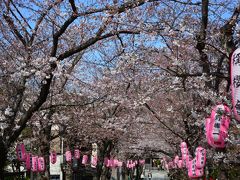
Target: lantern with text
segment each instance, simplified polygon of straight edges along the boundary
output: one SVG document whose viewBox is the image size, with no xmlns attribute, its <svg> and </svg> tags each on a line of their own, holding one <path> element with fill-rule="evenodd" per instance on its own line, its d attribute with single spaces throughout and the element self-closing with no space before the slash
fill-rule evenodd
<svg viewBox="0 0 240 180">
<path fill-rule="evenodd" d="M 203 169 L 206 163 L 206 149 L 205 149 L 201 147 L 197 147 L 196 152 L 196 168 L 201 169 L 202 167 Z"/>
<path fill-rule="evenodd" d="M 214 145 L 211 138 L 210 137 L 210 133 L 209 135 L 210 129 L 209 131 L 211 124 L 211 118 L 206 118 L 205 123 L 205 133 L 207 141 L 209 145 L 214 146 Z"/>
<path fill-rule="evenodd" d="M 25 161 L 26 159 L 26 152 L 25 147 L 23 143 L 19 144 L 18 143 L 16 147 L 17 159 L 20 161 Z"/>
<path fill-rule="evenodd" d="M 231 84 L 232 102 L 234 116 L 236 120 L 240 121 L 240 47 L 233 52 L 231 59 L 231 78 Z"/>
<path fill-rule="evenodd" d="M 191 178 L 198 178 L 203 176 L 204 172 L 202 168 L 198 169 L 197 167 L 196 169 L 196 159 L 192 159 L 194 160 L 189 161 L 188 172 L 188 176 Z"/>
<path fill-rule="evenodd" d="M 50 154 L 50 160 L 52 164 L 55 164 L 57 160 L 57 155 L 55 151 L 52 151 Z"/>
<path fill-rule="evenodd" d="M 38 160 L 38 171 L 40 172 L 44 172 L 45 170 L 45 162 L 44 157 L 39 157 Z"/>
<path fill-rule="evenodd" d="M 32 158 L 32 157 L 31 153 L 26 153 L 26 162 L 25 160 L 26 164 L 26 169 L 27 171 L 31 170 Z"/>
<path fill-rule="evenodd" d="M 212 143 L 211 146 L 218 148 L 224 148 L 225 146 L 225 140 L 228 135 L 228 132 L 230 120 L 229 116 L 230 112 L 230 109 L 225 105 L 221 104 L 214 107 L 211 114 L 211 120 L 209 126 L 209 130 L 208 134 L 210 139 Z"/>
<path fill-rule="evenodd" d="M 32 172 L 38 172 L 38 156 L 32 156 L 32 170 L 31 168 Z"/>
</svg>

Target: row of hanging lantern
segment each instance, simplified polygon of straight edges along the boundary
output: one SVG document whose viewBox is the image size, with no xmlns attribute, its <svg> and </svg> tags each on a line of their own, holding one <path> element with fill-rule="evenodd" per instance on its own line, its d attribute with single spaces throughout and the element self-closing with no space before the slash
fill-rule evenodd
<svg viewBox="0 0 240 180">
<path fill-rule="evenodd" d="M 34 172 L 44 172 L 46 168 L 45 163 L 44 157 L 33 156 L 31 153 L 27 153 L 25 149 L 25 147 L 23 143 L 19 143 L 21 144 L 17 144 L 16 149 L 17 159 L 20 161 L 25 163 L 26 170 Z M 74 151 L 74 156 L 72 157 L 71 151 L 66 151 L 65 154 L 65 158 L 66 162 L 71 163 L 72 161 L 76 163 L 75 159 L 78 160 L 80 159 L 80 150 L 76 149 Z M 55 164 L 57 161 L 57 155 L 55 151 L 52 151 L 50 154 L 50 160 L 51 164 Z M 95 156 L 93 157 L 92 155 L 91 161 L 91 165 L 92 167 L 96 167 L 97 163 L 97 157 Z M 88 155 L 83 155 L 82 160 L 82 164 L 85 165 L 88 163 Z"/>
<path fill-rule="evenodd" d="M 105 167 L 112 168 L 121 167 L 123 166 L 123 162 L 116 159 L 110 159 L 106 158 L 105 157 L 104 162 Z M 138 160 L 140 161 L 134 160 L 127 160 L 126 163 L 126 167 L 129 169 L 133 169 L 135 168 L 138 163 L 140 166 L 145 164 L 145 160 Z"/>
<path fill-rule="evenodd" d="M 195 152 L 195 156 L 194 160 L 189 153 L 187 145 L 185 142 L 182 142 L 180 148 L 181 146 L 181 149 L 182 159 L 179 158 L 179 156 L 175 156 L 174 160 L 169 162 L 167 162 L 166 158 L 163 158 L 163 160 L 161 162 L 163 166 L 166 170 L 178 168 L 187 168 L 188 170 L 188 176 L 191 178 L 197 178 L 202 177 L 204 173 L 204 169 L 206 162 L 206 151 L 205 149 L 201 147 L 197 147 Z"/>
<path fill-rule="evenodd" d="M 233 110 L 233 114 L 231 114 L 231 110 L 227 105 L 223 104 L 216 105 L 212 110 L 211 115 L 210 117 L 206 118 L 205 124 L 206 134 L 207 141 L 209 145 L 215 148 L 225 148 L 226 145 L 225 142 L 228 135 L 230 120 L 231 115 L 233 115 L 236 120 L 240 121 L 240 48 L 237 48 L 232 54 L 230 62 L 230 72 L 231 86 L 232 106 Z"/>
<path fill-rule="evenodd" d="M 228 132 L 231 118 L 231 109 L 225 104 L 219 104 L 212 108 L 210 117 L 206 118 L 205 122 L 206 138 L 209 145 L 215 148 L 225 148 L 226 144 L 225 143 L 228 136 Z M 165 157 L 161 162 L 164 168 L 168 170 L 172 168 L 181 168 L 186 167 L 188 170 L 188 176 L 191 178 L 198 178 L 203 176 L 204 172 L 204 167 L 206 163 L 206 149 L 199 147 L 196 149 L 195 154 L 196 158 L 192 159 L 188 152 L 187 144 L 182 141 L 181 146 L 182 160 L 177 155 L 172 162 L 167 162 Z M 231 59 L 231 85 L 232 99 L 233 115 L 236 120 L 240 121 L 240 48 L 239 48 L 233 52 Z"/>
<path fill-rule="evenodd" d="M 25 147 L 23 143 L 19 144 L 17 144 L 16 149 L 17 159 L 22 162 L 25 162 L 26 169 L 29 171 L 36 172 L 44 172 L 46 168 L 45 166 L 45 162 L 44 157 L 33 156 L 31 153 L 27 153 L 25 149 Z M 75 149 L 73 153 L 69 150 L 68 149 L 65 153 L 65 159 L 67 163 L 72 163 L 73 167 L 77 167 L 78 161 L 79 159 L 80 161 L 80 151 L 79 149 Z M 104 166 L 108 168 L 112 168 L 121 167 L 123 166 L 123 162 L 116 159 L 112 159 L 104 158 Z M 143 165 L 145 164 L 145 160 L 138 160 L 140 161 L 134 160 L 136 161 L 131 160 L 127 160 L 126 165 L 127 168 L 132 169 L 139 163 L 139 165 Z M 50 160 L 51 164 L 55 164 L 57 161 L 57 153 L 53 150 L 50 154 Z M 96 168 L 98 161 L 97 156 L 91 156 L 91 163 L 90 161 L 91 167 L 92 167 Z M 84 155 L 83 154 L 81 163 L 86 166 L 89 162 L 89 160 L 88 155 Z"/>
<path fill-rule="evenodd" d="M 25 162 L 26 169 L 29 171 L 31 170 L 33 172 L 44 172 L 46 167 L 45 166 L 45 162 L 44 157 L 33 156 L 31 153 L 27 153 L 25 149 L 25 147 L 23 143 L 19 144 L 17 144 L 16 149 L 17 159 L 22 162 Z"/>
</svg>

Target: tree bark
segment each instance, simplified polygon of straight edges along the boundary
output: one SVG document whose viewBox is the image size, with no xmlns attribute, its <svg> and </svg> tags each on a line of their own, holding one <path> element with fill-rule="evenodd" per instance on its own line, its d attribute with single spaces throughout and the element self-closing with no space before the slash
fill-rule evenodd
<svg viewBox="0 0 240 180">
<path fill-rule="evenodd" d="M 7 154 L 8 150 L 4 143 L 2 139 L 2 137 L 0 137 L 0 158 L 1 156 L 0 165 L 0 180 L 3 180 L 3 176 L 5 164 L 7 160 Z"/>
</svg>

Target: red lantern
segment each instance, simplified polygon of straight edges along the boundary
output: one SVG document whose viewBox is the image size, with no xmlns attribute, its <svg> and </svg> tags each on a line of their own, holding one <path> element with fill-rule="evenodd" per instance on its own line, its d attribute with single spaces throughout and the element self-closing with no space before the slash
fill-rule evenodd
<svg viewBox="0 0 240 180">
<path fill-rule="evenodd" d="M 45 170 L 45 162 L 44 157 L 39 157 L 38 160 L 38 171 L 40 172 L 44 172 Z"/>
<path fill-rule="evenodd" d="M 240 121 L 240 47 L 233 52 L 231 59 L 231 85 L 232 99 L 232 103 L 234 115 L 236 120 Z"/>
<path fill-rule="evenodd" d="M 25 161 L 26 159 L 26 152 L 25 147 L 23 143 L 19 144 L 18 143 L 16 147 L 17 159 L 20 161 Z"/>
<path fill-rule="evenodd" d="M 52 151 L 50 154 L 50 160 L 52 164 L 55 164 L 57 160 L 57 155 L 55 151 Z"/>
</svg>

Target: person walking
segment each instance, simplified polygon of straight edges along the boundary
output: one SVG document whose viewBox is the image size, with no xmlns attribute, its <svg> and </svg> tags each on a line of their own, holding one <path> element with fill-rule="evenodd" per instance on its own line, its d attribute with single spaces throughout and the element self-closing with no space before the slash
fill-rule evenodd
<svg viewBox="0 0 240 180">
<path fill-rule="evenodd" d="M 148 180 L 151 180 L 152 179 L 152 175 L 151 170 L 148 174 Z"/>
</svg>

